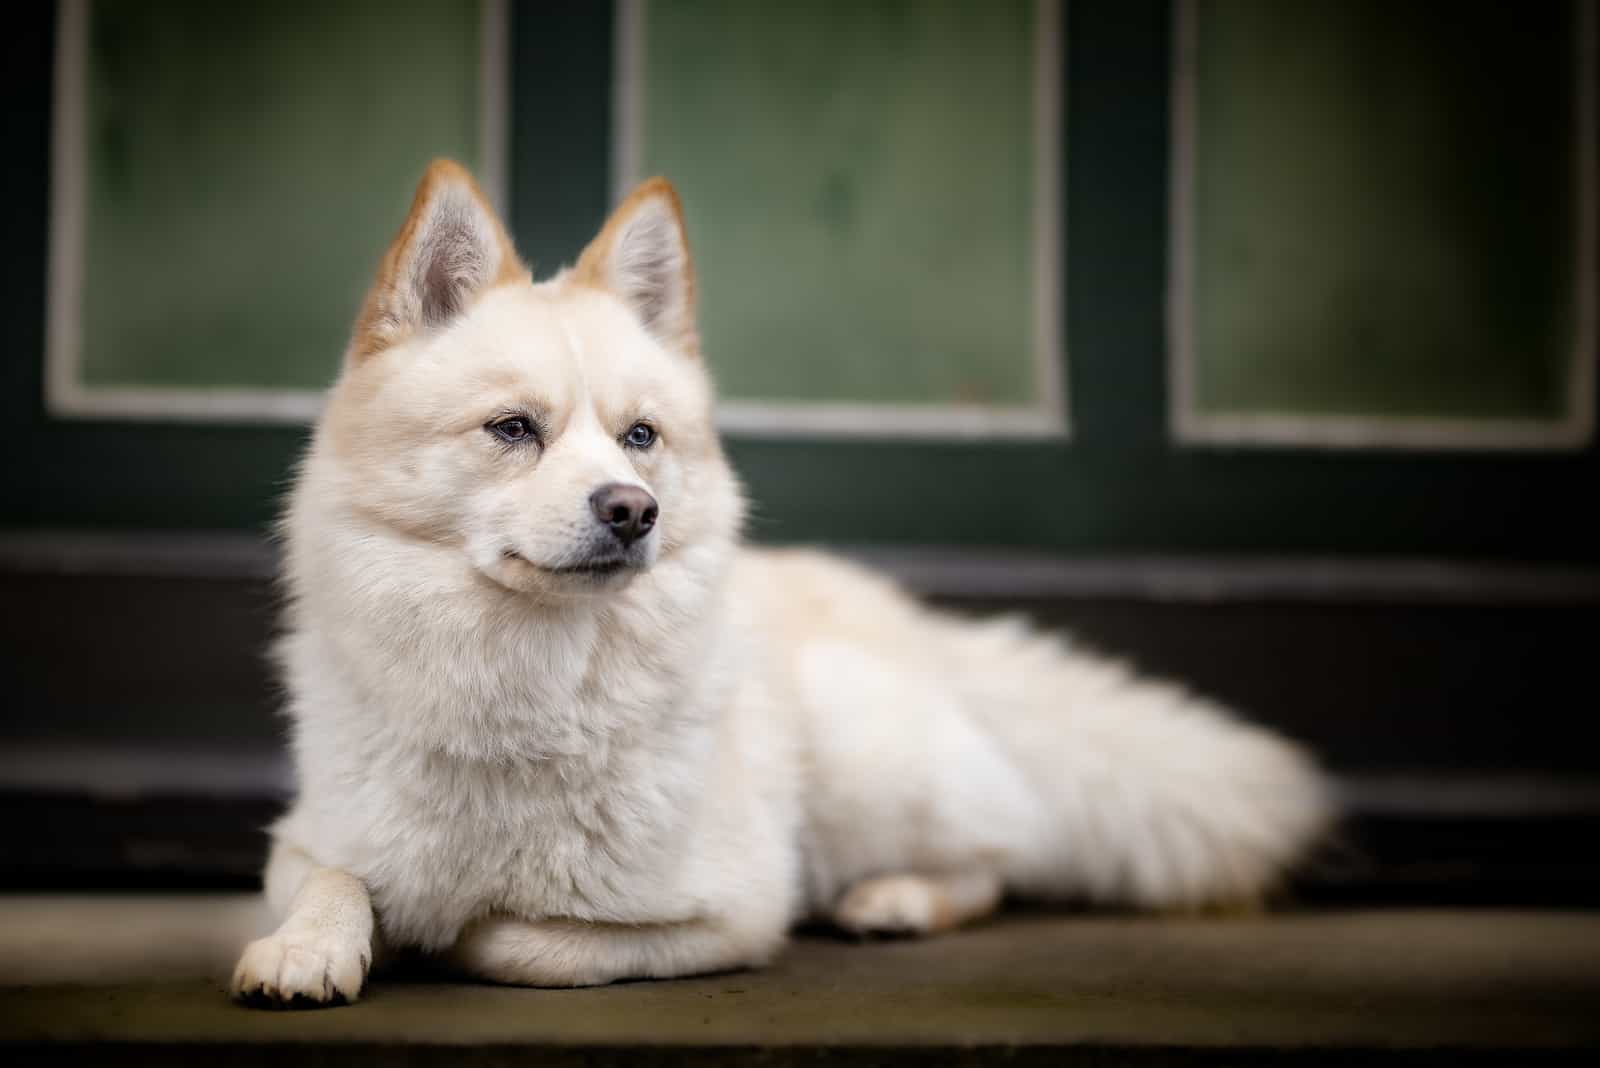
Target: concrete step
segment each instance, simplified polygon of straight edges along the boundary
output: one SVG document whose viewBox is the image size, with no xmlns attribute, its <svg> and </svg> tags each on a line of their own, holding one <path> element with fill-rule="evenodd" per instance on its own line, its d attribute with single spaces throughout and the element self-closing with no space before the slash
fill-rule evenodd
<svg viewBox="0 0 1600 1068">
<path fill-rule="evenodd" d="M 309 1013 L 266 1012 L 232 1006 L 222 991 L 238 945 L 262 924 L 257 900 L 249 895 L 77 896 L 0 896 L 0 1059 L 185 1064 L 310 1062 L 431 1064 L 592 1063 L 976 1063 L 1004 1057 L 1007 1063 L 1244 1063 L 1295 1056 L 1318 1062 L 1457 1063 L 1464 1060 L 1583 1059 L 1600 1041 L 1600 914 L 1576 911 L 1392 909 L 1293 912 L 1233 918 L 1017 913 L 934 940 L 854 944 L 818 936 L 800 937 L 773 967 L 760 971 L 573 991 L 529 990 L 447 982 L 436 975 L 378 976 L 358 1005 Z"/>
</svg>

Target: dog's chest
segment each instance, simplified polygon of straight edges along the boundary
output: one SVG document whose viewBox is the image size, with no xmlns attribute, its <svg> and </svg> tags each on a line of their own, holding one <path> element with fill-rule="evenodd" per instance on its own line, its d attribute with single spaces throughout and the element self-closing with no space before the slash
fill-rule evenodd
<svg viewBox="0 0 1600 1068">
<path fill-rule="evenodd" d="M 689 917 L 694 912 L 679 878 L 690 847 L 685 830 L 700 790 L 711 733 L 684 681 L 697 676 L 669 658 L 655 657 L 655 670 L 641 671 L 637 642 L 578 626 L 553 634 L 464 630 L 474 640 L 432 641 L 410 656 L 398 656 L 396 643 L 380 643 L 377 657 L 359 661 L 332 657 L 328 645 L 310 639 L 290 649 L 301 719 L 297 741 L 305 818 L 287 821 L 307 841 L 327 845 L 312 852 L 359 875 L 370 889 L 383 929 L 397 943 L 436 948 L 447 945 L 470 919 L 493 913 L 536 918 L 562 917 L 624 923 Z"/>
<path fill-rule="evenodd" d="M 693 906 L 679 886 L 678 873 L 683 856 L 687 777 L 666 766 L 625 753 L 611 754 L 602 766 L 567 758 L 537 763 L 486 766 L 434 760 L 405 777 L 371 812 L 378 822 L 363 837 L 373 848 L 360 866 L 385 930 L 401 942 L 433 946 L 446 945 L 469 920 L 490 913 L 536 918 L 561 917 L 621 922 L 691 916 Z"/>
</svg>

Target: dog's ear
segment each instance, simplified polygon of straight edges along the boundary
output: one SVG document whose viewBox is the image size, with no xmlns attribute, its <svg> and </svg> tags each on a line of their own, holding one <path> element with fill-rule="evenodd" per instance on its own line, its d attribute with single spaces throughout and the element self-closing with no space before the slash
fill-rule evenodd
<svg viewBox="0 0 1600 1068">
<path fill-rule="evenodd" d="M 659 177 L 643 182 L 623 201 L 579 259 L 572 275 L 577 282 L 611 292 L 634 311 L 648 332 L 666 347 L 690 356 L 699 355 L 694 302 L 694 277 L 679 198 L 669 182 Z"/>
<path fill-rule="evenodd" d="M 355 328 L 350 348 L 350 359 L 361 359 L 390 347 L 419 331 L 445 324 L 465 310 L 473 298 L 492 285 L 528 277 L 501 223 L 467 170 L 453 161 L 440 159 L 432 162 L 420 181 L 408 217 L 384 257 Z"/>
</svg>

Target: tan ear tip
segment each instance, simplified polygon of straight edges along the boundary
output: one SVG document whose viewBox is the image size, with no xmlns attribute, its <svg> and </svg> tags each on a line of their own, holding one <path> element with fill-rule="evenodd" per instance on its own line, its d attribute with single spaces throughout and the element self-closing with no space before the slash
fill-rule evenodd
<svg viewBox="0 0 1600 1068">
<path fill-rule="evenodd" d="M 430 161 L 424 173 L 424 177 L 439 176 L 437 177 L 468 178 L 472 177 L 467 168 L 457 161 L 448 157 L 436 157 Z"/>
<path fill-rule="evenodd" d="M 658 175 L 646 179 L 638 184 L 628 197 L 626 202 L 638 203 L 646 200 L 658 198 L 665 199 L 681 216 L 681 200 L 675 187 L 667 178 Z"/>
<path fill-rule="evenodd" d="M 476 191 L 478 187 L 473 175 L 465 166 L 453 159 L 440 157 L 432 160 L 426 168 L 418 184 L 419 193 L 428 190 L 453 185 L 460 185 Z"/>
<path fill-rule="evenodd" d="M 639 184 L 636 191 L 643 194 L 667 194 L 677 196 L 676 191 L 670 180 L 660 174 L 645 179 Z"/>
</svg>

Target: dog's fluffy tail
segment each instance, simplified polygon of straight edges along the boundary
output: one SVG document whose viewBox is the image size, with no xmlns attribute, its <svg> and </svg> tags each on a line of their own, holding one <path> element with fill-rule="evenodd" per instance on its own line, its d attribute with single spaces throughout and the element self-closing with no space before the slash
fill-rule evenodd
<svg viewBox="0 0 1600 1068">
<path fill-rule="evenodd" d="M 1148 908 L 1179 909 L 1253 904 L 1276 885 L 1328 828 L 1333 818 L 1333 797 L 1326 780 L 1305 752 L 1274 733 L 1236 720 L 1217 706 L 1169 685 L 1142 679 L 1121 664 L 1077 649 L 1064 640 L 1034 632 L 1019 620 L 1007 619 L 985 624 L 951 623 L 949 644 L 966 669 L 956 673 L 970 689 L 963 701 L 1022 770 L 1047 810 L 1039 824 L 1044 841 L 1014 860 L 1006 882 L 1019 894 Z"/>
</svg>

